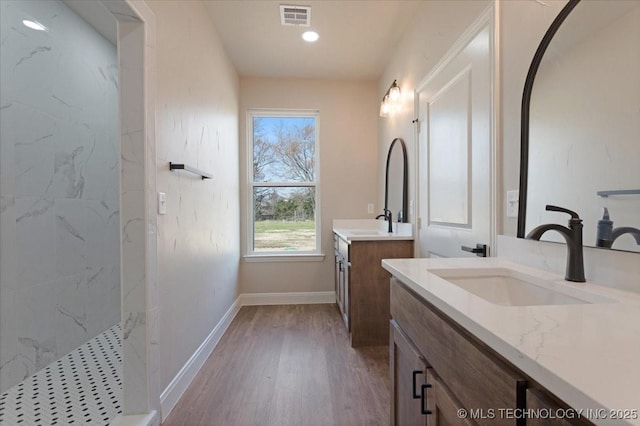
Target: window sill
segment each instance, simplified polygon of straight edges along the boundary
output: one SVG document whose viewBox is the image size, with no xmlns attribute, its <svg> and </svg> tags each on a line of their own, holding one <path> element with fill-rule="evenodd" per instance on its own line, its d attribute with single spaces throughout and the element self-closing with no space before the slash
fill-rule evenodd
<svg viewBox="0 0 640 426">
<path fill-rule="evenodd" d="M 243 255 L 243 261 L 250 263 L 284 262 L 320 262 L 325 260 L 325 254 L 321 253 L 310 253 L 306 254 L 261 254 Z"/>
</svg>

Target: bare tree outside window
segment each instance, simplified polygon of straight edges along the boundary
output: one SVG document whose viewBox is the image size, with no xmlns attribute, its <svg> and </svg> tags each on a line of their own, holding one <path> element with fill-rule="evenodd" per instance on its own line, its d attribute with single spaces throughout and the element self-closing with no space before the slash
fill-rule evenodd
<svg viewBox="0 0 640 426">
<path fill-rule="evenodd" d="M 253 215 L 253 252 L 305 251 L 317 251 L 316 200 L 316 116 L 268 116 L 256 115 L 252 117 Z"/>
<path fill-rule="evenodd" d="M 253 177 L 254 181 L 261 181 L 265 179 L 265 169 L 270 167 L 273 162 L 273 151 L 270 144 L 266 138 L 266 131 L 260 118 L 253 119 Z M 269 194 L 269 188 L 261 187 L 254 194 L 254 220 L 259 220 L 264 214 L 262 207 L 265 203 Z"/>
</svg>

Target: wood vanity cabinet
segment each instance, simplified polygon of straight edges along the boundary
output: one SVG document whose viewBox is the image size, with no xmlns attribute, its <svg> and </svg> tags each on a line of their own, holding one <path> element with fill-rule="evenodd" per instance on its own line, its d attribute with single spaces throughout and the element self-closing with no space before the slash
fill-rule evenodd
<svg viewBox="0 0 640 426">
<path fill-rule="evenodd" d="M 382 259 L 401 258 L 413 258 L 413 240 L 388 240 L 354 241 L 348 242 L 334 233 L 335 263 L 335 280 L 336 302 L 340 310 L 346 327 L 350 334 L 351 347 L 382 345 L 387 345 L 389 341 L 389 322 L 390 318 L 389 291 L 390 273 L 381 267 Z"/>
<path fill-rule="evenodd" d="M 391 402 L 392 410 L 392 417 L 391 424 L 395 426 L 416 426 L 473 425 L 469 421 L 458 416 L 458 409 L 463 407 L 454 397 L 422 356 L 399 327 L 396 321 L 392 320 L 390 330 L 390 341 L 391 381 L 394 391 Z"/>
<path fill-rule="evenodd" d="M 526 414 L 518 417 L 516 413 L 530 413 L 537 410 L 545 409 L 554 414 L 556 409 L 568 407 L 487 346 L 425 300 L 417 296 L 395 278 L 391 278 L 390 301 L 392 319 L 390 329 L 390 364 L 392 391 L 391 424 L 396 426 L 415 425 L 508 425 L 527 426 L 592 424 L 584 419 L 526 419 Z M 460 409 L 464 410 L 465 416 L 458 415 Z"/>
</svg>

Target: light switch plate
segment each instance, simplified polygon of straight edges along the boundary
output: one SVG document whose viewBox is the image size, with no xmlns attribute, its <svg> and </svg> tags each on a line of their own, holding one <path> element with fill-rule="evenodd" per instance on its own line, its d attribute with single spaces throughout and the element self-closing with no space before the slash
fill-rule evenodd
<svg viewBox="0 0 640 426">
<path fill-rule="evenodd" d="M 374 212 L 374 204 L 370 203 L 367 206 L 367 212 L 370 214 Z"/>
<path fill-rule="evenodd" d="M 167 214 L 167 205 L 166 194 L 161 192 L 158 192 L 158 214 L 163 215 Z"/>
<path fill-rule="evenodd" d="M 507 218 L 517 218 L 518 216 L 519 194 L 519 190 L 512 190 L 507 192 L 506 198 L 507 208 Z"/>
</svg>

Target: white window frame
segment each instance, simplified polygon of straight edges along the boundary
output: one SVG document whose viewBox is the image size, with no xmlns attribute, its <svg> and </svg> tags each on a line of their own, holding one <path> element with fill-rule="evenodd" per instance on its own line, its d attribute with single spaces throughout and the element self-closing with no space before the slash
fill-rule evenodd
<svg viewBox="0 0 640 426">
<path fill-rule="evenodd" d="M 314 260 L 321 261 L 325 258 L 321 250 L 322 245 L 321 230 L 320 163 L 320 115 L 318 110 L 290 109 L 248 109 L 246 119 L 246 176 L 245 174 L 247 192 L 246 205 L 246 253 L 244 257 L 245 261 L 253 262 L 270 261 L 307 261 Z M 293 117 L 310 118 L 315 119 L 315 145 L 314 149 L 315 163 L 315 182 L 255 182 L 253 178 L 253 154 L 254 150 L 253 143 L 253 123 L 255 117 L 276 117 L 289 118 Z M 254 251 L 254 187 L 315 187 L 315 220 L 316 246 L 314 250 L 306 251 Z"/>
</svg>

